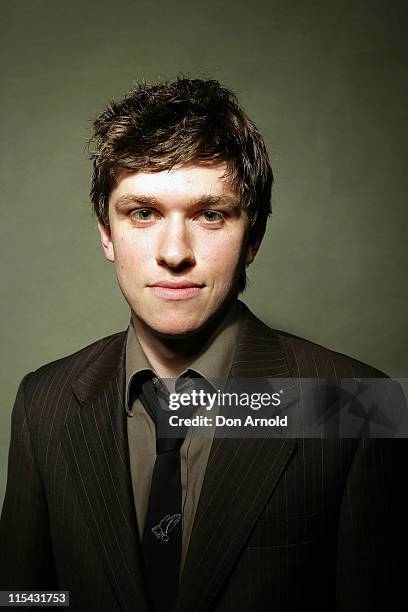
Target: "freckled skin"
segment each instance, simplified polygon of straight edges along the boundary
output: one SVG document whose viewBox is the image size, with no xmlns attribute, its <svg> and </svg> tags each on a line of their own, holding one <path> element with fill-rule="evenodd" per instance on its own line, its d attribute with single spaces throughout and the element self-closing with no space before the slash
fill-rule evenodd
<svg viewBox="0 0 408 612">
<path fill-rule="evenodd" d="M 223 177 L 226 167 L 225 163 L 209 164 L 194 163 L 180 166 L 171 171 L 151 172 L 122 172 L 110 196 L 109 205 L 109 229 L 98 223 L 106 259 L 114 263 L 119 285 L 131 309 L 134 324 L 162 337 L 185 337 L 198 331 L 237 295 L 237 285 L 241 266 L 252 262 L 259 244 L 248 244 L 248 214 L 239 207 L 239 196 L 234 193 L 228 178 Z M 186 281 L 198 284 L 199 288 L 195 295 L 186 299 L 167 299 L 156 292 L 153 285 L 161 281 Z"/>
</svg>

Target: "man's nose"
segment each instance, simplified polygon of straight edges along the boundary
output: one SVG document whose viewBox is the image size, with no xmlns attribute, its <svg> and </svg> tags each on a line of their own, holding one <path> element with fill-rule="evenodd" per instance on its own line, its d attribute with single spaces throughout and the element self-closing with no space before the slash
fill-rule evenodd
<svg viewBox="0 0 408 612">
<path fill-rule="evenodd" d="M 175 219 L 163 224 L 159 238 L 157 247 L 156 260 L 159 265 L 165 265 L 171 268 L 182 268 L 194 265 L 195 259 L 191 241 L 191 238 L 188 226 L 188 221 L 181 219 Z"/>
</svg>

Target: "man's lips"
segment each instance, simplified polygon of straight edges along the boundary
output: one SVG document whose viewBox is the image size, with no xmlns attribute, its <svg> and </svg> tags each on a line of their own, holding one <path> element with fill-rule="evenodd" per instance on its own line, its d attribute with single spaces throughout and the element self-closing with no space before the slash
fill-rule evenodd
<svg viewBox="0 0 408 612">
<path fill-rule="evenodd" d="M 204 285 L 189 281 L 183 280 L 174 281 L 159 281 L 147 286 L 151 289 L 155 296 L 169 300 L 182 300 L 192 298 L 199 294 Z"/>
</svg>

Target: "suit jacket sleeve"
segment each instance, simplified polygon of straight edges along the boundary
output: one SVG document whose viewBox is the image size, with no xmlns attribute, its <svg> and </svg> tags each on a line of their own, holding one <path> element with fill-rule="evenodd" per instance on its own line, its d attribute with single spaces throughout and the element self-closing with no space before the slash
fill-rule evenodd
<svg viewBox="0 0 408 612">
<path fill-rule="evenodd" d="M 408 448 L 406 439 L 362 439 L 359 445 L 349 472 L 341 508 L 338 541 L 337 592 L 337 611 L 342 612 L 356 610 L 363 612 L 383 611 L 390 608 L 395 612 L 406 609 L 406 599 L 403 592 L 403 584 L 406 579 L 403 575 L 402 555 L 408 542 L 406 520 L 408 515 L 407 502 L 407 470 Z"/>
<path fill-rule="evenodd" d="M 57 589 L 57 583 L 51 543 L 47 503 L 43 485 L 34 454 L 27 418 L 25 403 L 25 386 L 31 374 L 24 377 L 19 387 L 12 415 L 11 439 L 9 455 L 7 486 L 0 524 L 0 582 L 2 590 Z"/>
</svg>

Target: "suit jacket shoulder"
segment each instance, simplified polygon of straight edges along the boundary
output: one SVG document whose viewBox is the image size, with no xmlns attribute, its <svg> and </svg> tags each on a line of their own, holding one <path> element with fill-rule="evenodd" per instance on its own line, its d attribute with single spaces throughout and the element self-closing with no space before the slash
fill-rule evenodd
<svg viewBox="0 0 408 612">
<path fill-rule="evenodd" d="M 287 376 L 297 378 L 320 378 L 324 377 L 339 378 L 369 378 L 386 377 L 386 374 L 375 368 L 358 360 L 289 333 L 273 329 L 264 323 L 258 318 L 243 304 L 245 317 L 241 341 L 238 350 L 237 361 L 241 361 L 243 365 L 242 370 L 246 369 L 251 361 L 259 365 L 264 361 L 265 374 L 257 374 L 267 376 L 268 367 L 274 370 L 271 360 L 285 360 L 281 365 L 282 372 L 287 371 Z"/>
<path fill-rule="evenodd" d="M 126 331 L 121 331 L 98 340 L 78 350 L 73 353 L 43 365 L 33 372 L 31 372 L 28 376 L 32 384 L 40 385 L 49 383 L 54 380 L 56 376 L 63 372 L 65 381 L 72 384 L 83 371 L 89 366 L 97 361 L 101 354 L 106 352 L 106 362 L 108 362 L 110 357 L 117 353 L 118 348 L 120 349 L 125 341 Z"/>
<path fill-rule="evenodd" d="M 120 394 L 124 393 L 121 387 L 124 376 L 124 351 L 126 343 L 126 330 L 99 340 L 69 355 L 44 365 L 25 376 L 20 385 L 18 395 L 25 400 L 16 403 L 13 413 L 14 420 L 19 418 L 18 412 L 24 411 L 20 418 L 26 420 L 31 432 L 31 438 L 34 450 L 40 456 L 46 454 L 50 446 L 50 423 L 53 439 L 60 439 L 65 424 L 71 413 L 77 410 L 76 399 L 83 403 L 102 393 L 114 380 Z"/>
</svg>

